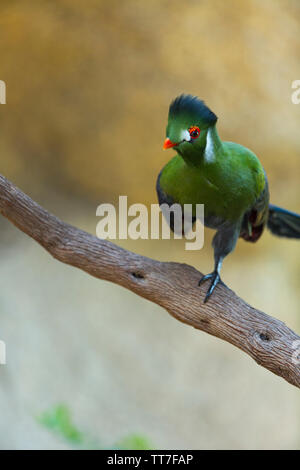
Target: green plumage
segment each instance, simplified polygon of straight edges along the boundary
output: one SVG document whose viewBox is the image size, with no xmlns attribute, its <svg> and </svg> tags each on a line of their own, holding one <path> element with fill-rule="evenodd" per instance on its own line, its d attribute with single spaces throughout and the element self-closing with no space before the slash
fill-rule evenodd
<svg viewBox="0 0 300 470">
<path fill-rule="evenodd" d="M 205 218 L 205 225 L 217 230 L 213 243 L 215 259 L 215 271 L 204 277 L 199 283 L 211 278 L 211 284 L 205 299 L 207 300 L 220 280 L 220 270 L 224 257 L 234 249 L 238 236 L 253 242 L 260 237 L 266 225 L 277 235 L 296 238 L 300 238 L 300 216 L 272 206 L 269 213 L 269 195 L 267 178 L 260 162 L 253 152 L 239 144 L 221 141 L 216 128 L 217 117 L 202 101 L 190 95 L 181 95 L 171 103 L 166 133 L 167 137 L 164 148 L 174 147 L 177 153 L 165 166 L 160 173 L 157 182 L 157 191 L 160 204 L 165 202 L 169 205 L 176 204 L 193 204 L 195 213 L 195 204 L 204 204 Z"/>
<path fill-rule="evenodd" d="M 179 155 L 174 156 L 164 168 L 161 175 L 160 182 L 162 190 L 180 204 L 191 203 L 191 204 L 204 203 L 206 213 L 234 221 L 238 220 L 248 208 L 252 207 L 265 187 L 265 178 L 263 168 L 255 155 L 249 150 L 237 144 L 226 142 L 219 144 L 215 162 L 206 162 L 205 158 L 200 158 L 197 166 L 189 164 Z"/>
</svg>

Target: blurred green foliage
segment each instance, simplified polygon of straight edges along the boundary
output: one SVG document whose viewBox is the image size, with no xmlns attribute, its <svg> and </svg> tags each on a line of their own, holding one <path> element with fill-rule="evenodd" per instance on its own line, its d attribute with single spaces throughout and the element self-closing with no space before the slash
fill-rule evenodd
<svg viewBox="0 0 300 470">
<path fill-rule="evenodd" d="M 40 423 L 50 430 L 54 432 L 58 435 L 66 439 L 70 443 L 79 445 L 84 444 L 85 440 L 85 436 L 76 428 L 72 421 L 71 414 L 67 406 L 60 404 L 52 409 L 41 414 L 41 415 L 38 419 Z"/>
<path fill-rule="evenodd" d="M 123 450 L 144 450 L 153 449 L 145 436 L 138 434 L 134 434 L 128 435 L 118 440 L 112 447 L 102 446 L 96 441 L 92 439 L 86 434 L 78 429 L 73 422 L 70 410 L 66 404 L 58 404 L 51 409 L 42 413 L 38 418 L 38 422 L 42 424 L 46 428 L 65 440 L 73 446 L 78 446 L 81 448 L 100 450 L 105 448 Z"/>
</svg>

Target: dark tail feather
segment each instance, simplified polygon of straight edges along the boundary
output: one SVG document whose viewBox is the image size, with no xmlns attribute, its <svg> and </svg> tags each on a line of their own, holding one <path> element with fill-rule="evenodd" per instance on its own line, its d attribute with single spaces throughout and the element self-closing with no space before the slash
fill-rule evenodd
<svg viewBox="0 0 300 470">
<path fill-rule="evenodd" d="M 297 214 L 271 204 L 269 206 L 269 213 L 267 225 L 268 229 L 274 234 L 281 237 L 300 239 L 300 215 Z"/>
</svg>

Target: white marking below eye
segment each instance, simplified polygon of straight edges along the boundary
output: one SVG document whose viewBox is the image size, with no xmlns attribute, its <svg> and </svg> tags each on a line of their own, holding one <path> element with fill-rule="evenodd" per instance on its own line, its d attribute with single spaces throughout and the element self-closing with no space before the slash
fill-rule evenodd
<svg viewBox="0 0 300 470">
<path fill-rule="evenodd" d="M 213 139 L 211 135 L 211 130 L 209 127 L 207 134 L 206 141 L 206 145 L 204 153 L 204 157 L 207 162 L 213 162 L 215 159 L 214 144 Z"/>
<path fill-rule="evenodd" d="M 182 130 L 181 133 L 181 141 L 184 141 L 182 140 L 189 142 L 191 139 L 190 135 L 188 130 Z"/>
</svg>

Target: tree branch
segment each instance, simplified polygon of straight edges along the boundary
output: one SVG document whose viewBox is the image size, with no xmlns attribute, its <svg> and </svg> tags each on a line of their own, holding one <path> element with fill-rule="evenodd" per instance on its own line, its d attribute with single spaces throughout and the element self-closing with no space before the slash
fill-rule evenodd
<svg viewBox="0 0 300 470">
<path fill-rule="evenodd" d="M 300 341 L 300 337 L 280 321 L 248 305 L 224 285 L 218 285 L 213 296 L 206 305 L 203 302 L 205 291 L 197 286 L 201 275 L 196 269 L 188 265 L 170 262 L 161 262 L 127 251 L 108 241 L 99 239 L 77 228 L 63 222 L 48 212 L 17 188 L 4 177 L 0 175 L 0 212 L 22 231 L 42 245 L 53 257 L 62 262 L 81 269 L 94 277 L 114 282 L 163 307 L 178 320 L 226 341 L 244 351 L 259 364 L 296 386 L 300 388 L 300 361 L 292 360 L 295 350 L 295 341 Z"/>
</svg>

